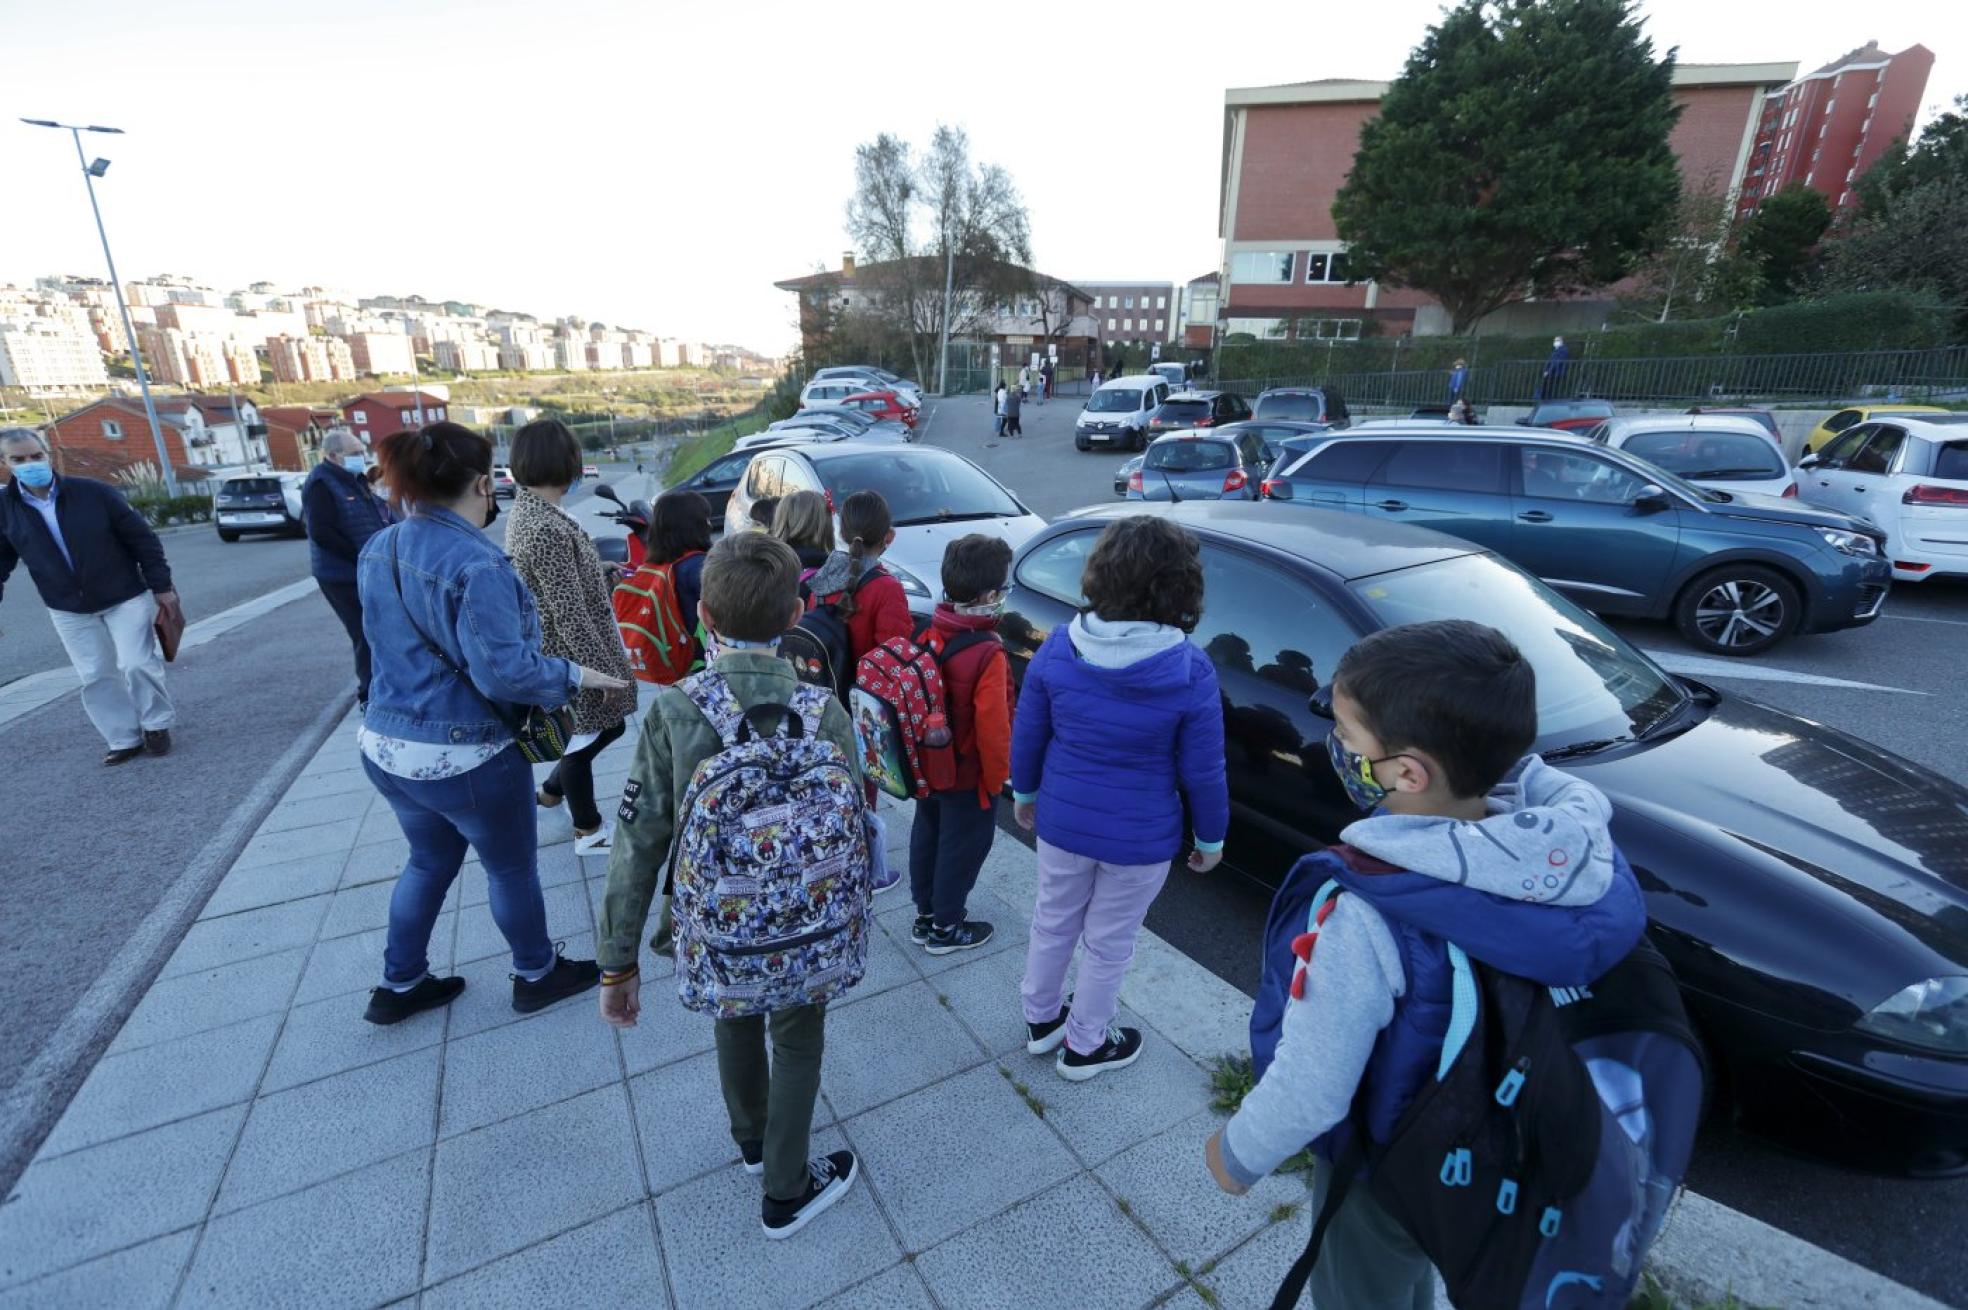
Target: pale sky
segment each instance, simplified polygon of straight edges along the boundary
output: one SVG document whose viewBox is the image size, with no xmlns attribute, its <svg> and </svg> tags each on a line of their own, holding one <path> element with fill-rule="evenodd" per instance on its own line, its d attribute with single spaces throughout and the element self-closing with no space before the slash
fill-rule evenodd
<svg viewBox="0 0 1968 1310">
<path fill-rule="evenodd" d="M 839 263 L 855 146 L 886 129 L 922 145 L 940 121 L 967 128 L 976 158 L 1006 165 L 1029 203 L 1037 267 L 1065 279 L 1185 280 L 1217 267 L 1216 204 L 1224 88 L 1334 77 L 1391 78 L 1440 8 L 1436 1 L 1047 4 L 1006 10 L 934 3 L 630 3 L 608 0 L 337 0 L 316 6 L 228 0 L 0 0 L 0 284 L 52 272 L 102 275 L 102 261 L 69 140 L 16 122 L 18 116 L 118 125 L 129 135 L 84 140 L 115 164 L 98 189 L 123 277 L 182 272 L 226 289 L 257 280 L 465 300 L 779 352 L 795 342 L 793 299 L 771 282 Z M 1924 117 L 1968 89 L 1968 6 L 1929 0 L 1643 0 L 1650 36 L 1688 62 L 1797 61 L 1805 72 L 1874 37 L 1890 52 L 1918 41 L 1936 52 Z M 1123 88 L 1126 111 L 1102 108 L 1106 93 Z"/>
</svg>

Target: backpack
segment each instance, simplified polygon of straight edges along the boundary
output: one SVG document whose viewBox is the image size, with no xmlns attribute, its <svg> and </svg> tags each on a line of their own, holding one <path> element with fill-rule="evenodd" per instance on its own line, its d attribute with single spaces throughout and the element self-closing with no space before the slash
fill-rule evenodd
<svg viewBox="0 0 1968 1310">
<path fill-rule="evenodd" d="M 1385 1144 L 1372 1141 L 1357 1096 L 1348 1135 L 1308 1244 L 1271 1303 L 1274 1310 L 1296 1306 L 1333 1216 L 1365 1167 L 1364 1185 L 1425 1253 L 1442 1277 L 1452 1304 L 1465 1310 L 1624 1310 L 1687 1166 L 1702 1109 L 1705 1068 L 1671 968 L 1645 937 L 1623 960 L 1586 988 L 1548 988 L 1471 960 L 1454 944 L 1447 945 L 1453 976 L 1451 1017 L 1434 1081 L 1421 1087 Z M 1327 883 L 1314 900 L 1306 936 L 1314 936 L 1337 883 Z M 1302 961 L 1310 956 L 1309 940 L 1293 943 Z M 1292 994 L 1302 996 L 1302 964 Z"/>
<path fill-rule="evenodd" d="M 744 711 L 722 675 L 708 671 L 686 677 L 678 687 L 705 716 L 719 735 L 720 749 L 696 765 L 680 806 L 681 824 L 673 839 L 667 887 L 673 898 L 678 995 L 685 1008 L 726 1019 L 833 1001 L 865 974 L 870 929 L 871 869 L 863 797 L 841 748 L 819 736 L 827 692 L 799 685 L 788 704 L 762 704 Z"/>
<path fill-rule="evenodd" d="M 828 689 L 845 707 L 852 687 L 854 666 L 847 618 L 839 609 L 841 600 L 857 591 L 875 573 L 872 568 L 865 570 L 849 587 L 832 601 L 813 604 L 781 639 L 777 653 L 792 664 L 796 675 L 801 682 Z M 802 570 L 800 581 L 803 593 L 808 581 L 818 569 Z"/>
<path fill-rule="evenodd" d="M 864 775 L 898 800 L 919 797 L 955 788 L 957 761 L 941 670 L 942 663 L 968 647 L 997 637 L 990 631 L 963 632 L 945 641 L 928 620 L 918 626 L 912 638 L 891 637 L 864 655 L 858 663 L 849 706 L 862 747 Z"/>
<path fill-rule="evenodd" d="M 692 551 L 666 564 L 645 564 L 615 587 L 610 601 L 633 676 L 643 681 L 661 685 L 673 684 L 688 673 L 698 653 L 695 639 L 685 626 L 674 580 L 675 565 L 701 552 Z"/>
</svg>

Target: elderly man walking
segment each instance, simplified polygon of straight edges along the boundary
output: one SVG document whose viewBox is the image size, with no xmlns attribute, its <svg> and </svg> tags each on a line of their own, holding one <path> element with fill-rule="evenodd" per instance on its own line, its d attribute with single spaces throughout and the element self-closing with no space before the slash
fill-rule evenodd
<svg viewBox="0 0 1968 1310">
<path fill-rule="evenodd" d="M 164 550 L 155 532 L 115 488 L 97 480 L 56 474 L 40 436 L 31 429 L 0 429 L 0 455 L 11 477 L 0 493 L 0 589 L 19 562 L 25 564 L 80 679 L 83 709 L 108 745 L 104 765 L 120 765 L 145 752 L 167 755 L 176 712 L 165 683 L 164 658 L 154 627 L 160 607 L 181 615 Z"/>
<path fill-rule="evenodd" d="M 372 459 L 361 441 L 346 429 L 335 429 L 323 440 L 323 459 L 309 475 L 303 489 L 303 513 L 310 546 L 312 573 L 325 599 L 344 627 L 353 646 L 359 702 L 366 707 L 371 677 L 371 653 L 363 631 L 362 611 L 357 585 L 357 559 L 366 541 L 394 519 L 388 505 L 374 491 L 366 475 Z"/>
</svg>

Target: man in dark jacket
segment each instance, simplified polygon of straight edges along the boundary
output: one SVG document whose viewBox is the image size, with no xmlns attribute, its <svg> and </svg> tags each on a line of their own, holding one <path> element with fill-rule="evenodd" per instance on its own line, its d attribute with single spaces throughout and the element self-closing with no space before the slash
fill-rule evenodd
<svg viewBox="0 0 1968 1310">
<path fill-rule="evenodd" d="M 154 531 L 115 488 L 93 479 L 56 475 L 40 436 L 30 429 L 0 430 L 0 455 L 11 477 L 0 493 L 0 589 L 19 562 L 26 565 L 78 675 L 85 712 L 108 744 L 105 765 L 123 764 L 144 752 L 168 754 L 175 710 L 165 684 L 163 655 L 154 627 L 160 608 L 176 611 L 179 605 L 164 552 Z"/>
<path fill-rule="evenodd" d="M 385 502 L 375 494 L 365 474 L 370 458 L 359 439 L 346 430 L 335 430 L 324 440 L 322 461 L 310 474 L 303 488 L 303 513 L 311 548 L 311 571 L 328 603 L 344 627 L 353 645 L 360 703 L 367 704 L 371 672 L 371 653 L 363 632 L 356 563 L 364 543 L 394 517 Z"/>
</svg>

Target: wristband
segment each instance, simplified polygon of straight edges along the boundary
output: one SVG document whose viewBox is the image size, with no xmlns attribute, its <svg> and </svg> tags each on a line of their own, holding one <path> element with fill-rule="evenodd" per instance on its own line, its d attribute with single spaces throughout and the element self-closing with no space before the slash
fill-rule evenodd
<svg viewBox="0 0 1968 1310">
<path fill-rule="evenodd" d="M 617 971 L 603 970 L 601 977 L 601 983 L 605 986 L 613 986 L 622 984 L 636 979 L 639 973 L 639 965 L 632 965 L 623 970 Z"/>
</svg>

